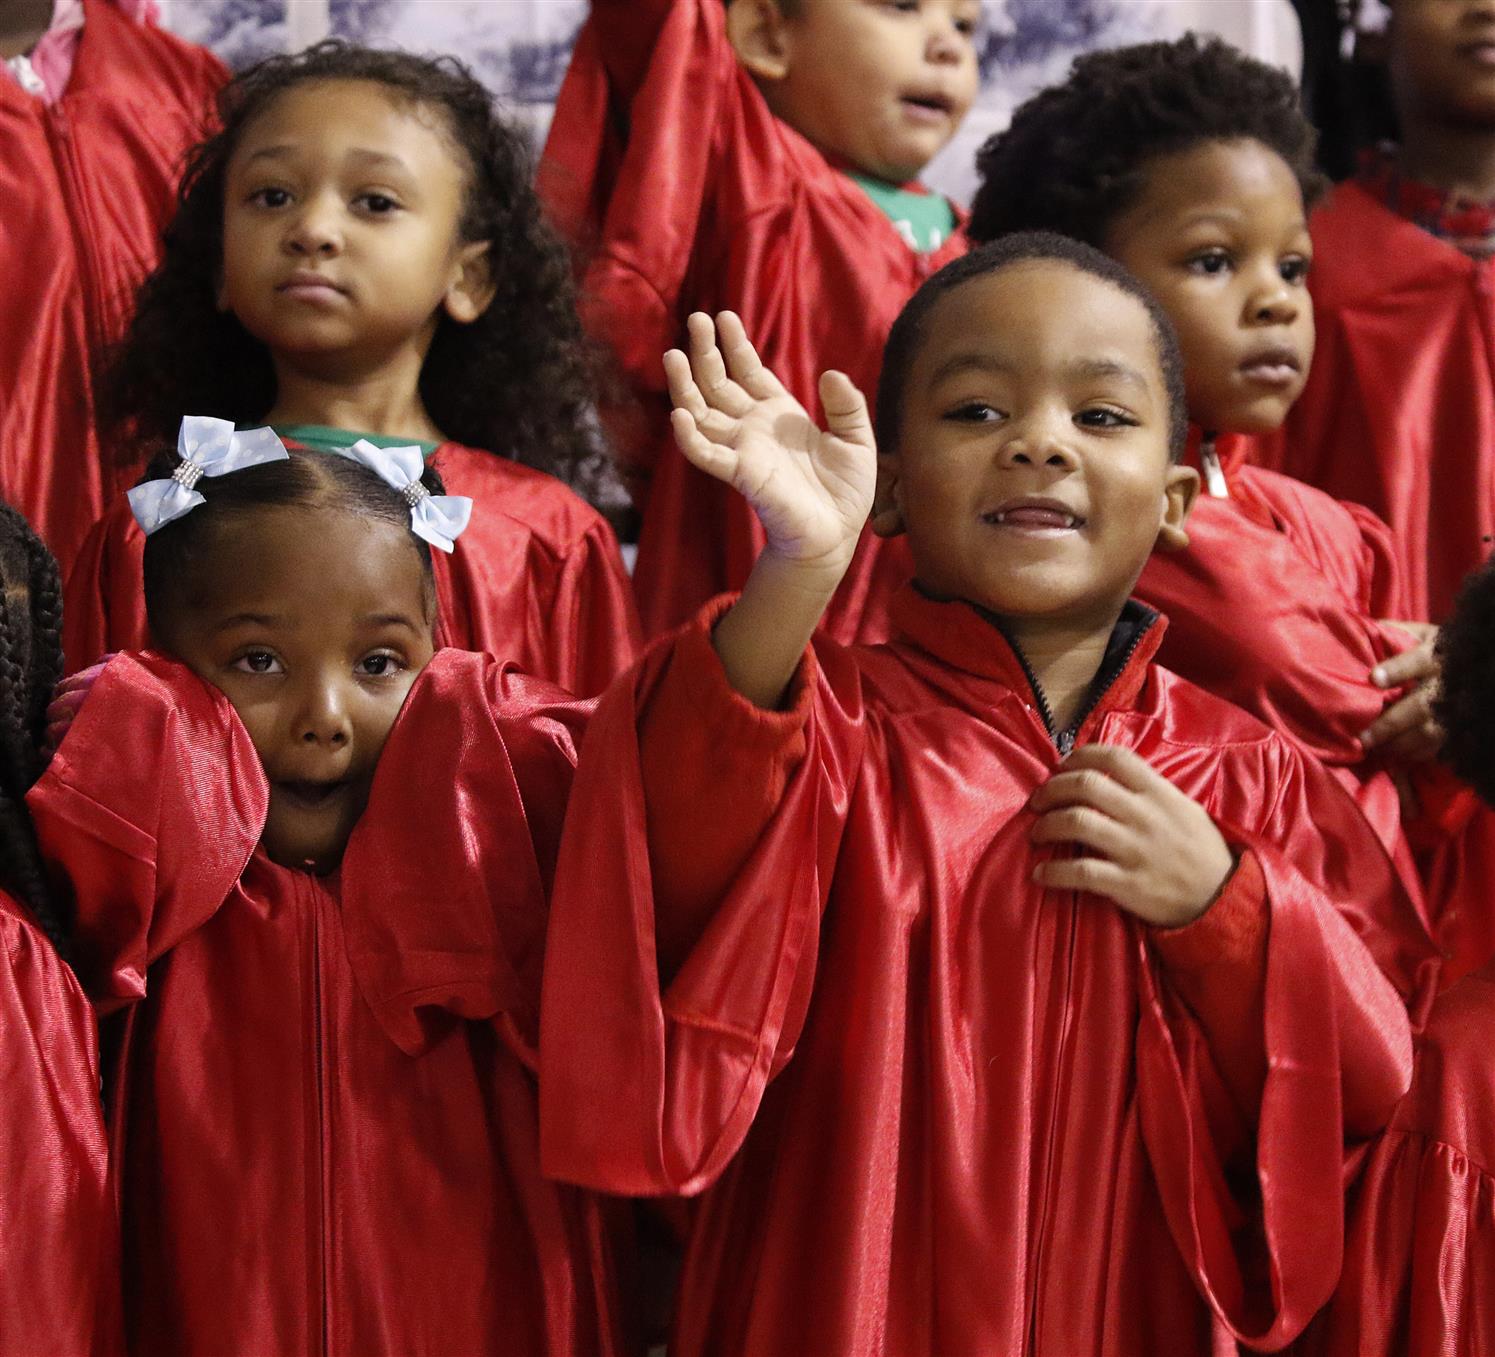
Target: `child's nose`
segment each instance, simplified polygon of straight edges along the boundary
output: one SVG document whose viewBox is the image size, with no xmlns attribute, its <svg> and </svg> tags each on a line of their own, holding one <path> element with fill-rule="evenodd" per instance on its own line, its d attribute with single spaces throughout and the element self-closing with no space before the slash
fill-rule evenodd
<svg viewBox="0 0 1495 1357">
<path fill-rule="evenodd" d="M 936 6 L 931 6 L 930 30 L 926 51 L 928 61 L 940 64 L 959 64 L 971 46 L 970 38 L 959 29 L 957 19 Z"/>
<path fill-rule="evenodd" d="M 335 212 L 330 206 L 312 202 L 290 223 L 286 240 L 287 247 L 293 253 L 305 255 L 328 255 L 340 252 L 342 244 L 341 229 Z"/>
<path fill-rule="evenodd" d="M 1301 304 L 1291 285 L 1279 277 L 1265 283 L 1255 290 L 1248 305 L 1251 319 L 1260 324 L 1286 324 L 1296 319 Z"/>
<path fill-rule="evenodd" d="M 1006 467 L 1033 466 L 1072 470 L 1076 463 L 1075 453 L 1064 435 L 1068 425 L 1049 415 L 1034 415 L 1011 426 L 1009 434 L 1000 447 L 998 460 Z"/>
<path fill-rule="evenodd" d="M 346 744 L 351 736 L 351 725 L 347 705 L 337 684 L 330 682 L 310 684 L 302 694 L 295 720 L 294 734 L 299 743 L 313 745 L 324 745 L 335 748 Z"/>
</svg>

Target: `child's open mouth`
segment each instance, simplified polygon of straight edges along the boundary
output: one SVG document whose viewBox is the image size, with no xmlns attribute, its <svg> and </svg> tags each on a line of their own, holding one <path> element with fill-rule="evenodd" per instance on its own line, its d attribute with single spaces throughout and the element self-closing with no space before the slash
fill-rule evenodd
<svg viewBox="0 0 1495 1357">
<path fill-rule="evenodd" d="M 936 94 L 904 95 L 901 101 L 906 111 L 917 121 L 933 122 L 946 120 L 950 116 L 951 108 L 950 101 L 943 96 Z"/>
<path fill-rule="evenodd" d="M 1066 531 L 1081 528 L 1086 520 L 1055 501 L 1033 499 L 1012 501 L 984 514 L 982 520 L 993 526 L 1030 531 Z"/>
<path fill-rule="evenodd" d="M 332 803 L 349 785 L 346 780 L 324 782 L 310 781 L 280 781 L 273 785 L 283 801 L 294 807 L 307 810 L 321 809 Z"/>
</svg>

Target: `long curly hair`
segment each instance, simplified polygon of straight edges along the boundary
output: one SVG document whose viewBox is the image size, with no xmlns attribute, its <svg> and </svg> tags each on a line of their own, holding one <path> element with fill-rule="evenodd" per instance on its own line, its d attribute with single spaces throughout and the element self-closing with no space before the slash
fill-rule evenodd
<svg viewBox="0 0 1495 1357">
<path fill-rule="evenodd" d="M 438 111 L 467 166 L 466 198 L 458 230 L 464 243 L 491 242 L 489 261 L 496 293 L 484 315 L 470 324 L 458 324 L 442 313 L 419 379 L 420 395 L 434 422 L 448 437 L 554 474 L 586 493 L 604 476 L 605 450 L 592 409 L 598 353 L 586 340 L 577 316 L 570 256 L 544 218 L 532 182 L 532 155 L 525 136 L 500 116 L 489 93 L 460 61 L 370 49 L 329 39 L 295 55 L 271 57 L 240 74 L 219 94 L 219 130 L 192 150 L 178 194 L 177 214 L 165 233 L 163 259 L 141 288 L 132 327 L 100 366 L 98 408 L 101 429 L 121 468 L 135 470 L 162 445 L 172 443 L 184 414 L 213 415 L 243 426 L 261 422 L 275 401 L 275 380 L 269 351 L 216 302 L 222 262 L 226 168 L 248 125 L 286 91 L 313 81 L 352 80 L 376 83 L 411 106 Z"/>
<path fill-rule="evenodd" d="M 46 767 L 44 744 L 46 709 L 63 669 L 61 642 L 62 592 L 57 563 L 25 518 L 11 507 L 0 502 L 0 888 L 27 906 L 59 952 L 67 956 L 68 905 L 48 883 L 24 797 Z"/>
<path fill-rule="evenodd" d="M 979 243 L 1013 231 L 1053 231 L 1104 249 L 1111 225 L 1135 202 L 1150 162 L 1211 141 L 1255 140 L 1277 153 L 1293 171 L 1308 206 L 1326 186 L 1315 165 L 1316 132 L 1303 113 L 1297 88 L 1285 73 L 1247 56 L 1215 38 L 1202 42 L 1191 34 L 1172 42 L 1155 42 L 1093 53 L 1077 58 L 1066 81 L 1041 91 L 1017 109 L 1008 128 L 987 140 L 976 157 L 981 184 L 972 206 L 968 234 Z"/>
</svg>

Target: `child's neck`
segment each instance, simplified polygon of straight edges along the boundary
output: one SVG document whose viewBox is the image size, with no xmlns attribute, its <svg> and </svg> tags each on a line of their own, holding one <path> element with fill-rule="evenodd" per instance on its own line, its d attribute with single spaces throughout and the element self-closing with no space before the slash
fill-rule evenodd
<svg viewBox="0 0 1495 1357">
<path fill-rule="evenodd" d="M 419 362 L 386 364 L 366 373 L 330 373 L 303 368 L 275 357 L 277 399 L 263 421 L 275 426 L 314 425 L 429 443 L 444 443 L 445 437 L 435 425 L 421 399 L 418 388 Z"/>
<path fill-rule="evenodd" d="M 1405 121 L 1399 155 L 1401 169 L 1408 177 L 1442 191 L 1484 202 L 1495 199 L 1495 129 L 1463 128 L 1408 117 Z"/>
<path fill-rule="evenodd" d="M 1103 619 L 1002 618 L 1002 631 L 1018 650 L 1047 704 L 1055 733 L 1069 729 L 1079 716 L 1103 663 L 1120 613 L 1114 608 Z"/>
</svg>

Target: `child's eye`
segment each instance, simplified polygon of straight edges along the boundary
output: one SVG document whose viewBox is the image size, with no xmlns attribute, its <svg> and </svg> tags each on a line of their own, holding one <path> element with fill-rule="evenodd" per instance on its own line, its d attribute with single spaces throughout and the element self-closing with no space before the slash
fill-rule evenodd
<svg viewBox="0 0 1495 1357">
<path fill-rule="evenodd" d="M 292 198 L 288 190 L 276 187 L 266 187 L 258 190 L 250 195 L 249 201 L 264 207 L 274 209 L 286 206 Z"/>
<path fill-rule="evenodd" d="M 978 26 L 977 21 L 969 18 L 958 18 L 955 22 L 956 29 L 963 37 L 971 38 L 975 36 Z"/>
<path fill-rule="evenodd" d="M 1001 412 L 982 401 L 969 401 L 960 404 L 949 410 L 945 416 L 946 419 L 960 422 L 979 423 L 990 422 L 1001 418 Z"/>
<path fill-rule="evenodd" d="M 1310 272 L 1311 262 L 1306 256 L 1293 256 L 1281 261 L 1279 268 L 1279 272 L 1284 281 L 1295 284 L 1305 282 Z"/>
<path fill-rule="evenodd" d="M 356 202 L 372 215 L 388 215 L 398 210 L 400 204 L 393 198 L 387 195 L 379 193 L 366 193 L 359 196 Z"/>
<path fill-rule="evenodd" d="M 398 657 L 386 652 L 377 652 L 364 657 L 357 665 L 358 676 L 376 678 L 391 677 L 403 670 L 404 666 Z"/>
<path fill-rule="evenodd" d="M 1125 427 L 1136 427 L 1138 422 L 1133 416 L 1117 408 L 1104 406 L 1093 406 L 1078 412 L 1075 417 L 1075 422 L 1082 427 L 1106 429 Z"/>
<path fill-rule="evenodd" d="M 252 649 L 239 656 L 233 663 L 234 668 L 243 672 L 255 674 L 274 674 L 283 672 L 279 661 L 272 651 L 262 649 Z"/>
<path fill-rule="evenodd" d="M 1216 248 L 1202 251 L 1190 257 L 1186 264 L 1192 272 L 1209 276 L 1218 275 L 1230 267 L 1230 256 L 1225 250 Z"/>
<path fill-rule="evenodd" d="M 918 13 L 920 6 L 920 0 L 888 0 L 887 8 L 897 13 Z"/>
</svg>

